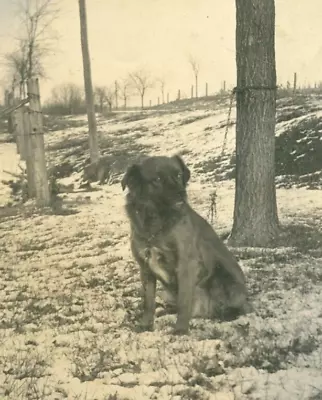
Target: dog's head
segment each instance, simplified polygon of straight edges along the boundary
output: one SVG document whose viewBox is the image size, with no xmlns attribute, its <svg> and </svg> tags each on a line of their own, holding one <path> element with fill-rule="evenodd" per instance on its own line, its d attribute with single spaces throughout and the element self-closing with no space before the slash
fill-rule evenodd
<svg viewBox="0 0 322 400">
<path fill-rule="evenodd" d="M 159 156 L 149 157 L 139 164 L 134 164 L 128 168 L 121 182 L 123 190 L 128 187 L 130 196 L 143 200 L 147 199 L 158 202 L 167 200 L 169 202 L 180 200 L 186 198 L 186 187 L 190 177 L 190 171 L 180 156 L 176 155 L 171 157 Z"/>
</svg>

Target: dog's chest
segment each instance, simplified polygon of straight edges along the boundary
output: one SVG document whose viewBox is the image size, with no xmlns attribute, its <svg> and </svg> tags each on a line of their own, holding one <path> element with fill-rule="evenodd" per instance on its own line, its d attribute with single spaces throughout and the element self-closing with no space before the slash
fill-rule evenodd
<svg viewBox="0 0 322 400">
<path fill-rule="evenodd" d="M 164 285 L 169 286 L 176 286 L 177 282 L 177 255 L 175 249 L 170 246 L 164 245 L 159 247 L 155 246 L 152 246 L 141 248 L 140 255 L 145 260 L 145 264 L 150 270 Z"/>
</svg>

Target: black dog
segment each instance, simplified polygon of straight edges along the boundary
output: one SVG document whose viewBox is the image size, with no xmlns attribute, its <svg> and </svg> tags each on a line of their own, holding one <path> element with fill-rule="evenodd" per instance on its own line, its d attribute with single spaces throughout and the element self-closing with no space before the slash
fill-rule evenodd
<svg viewBox="0 0 322 400">
<path fill-rule="evenodd" d="M 190 177 L 190 171 L 179 156 L 167 157 L 159 156 L 147 158 L 139 164 L 135 164 L 129 167 L 122 181 L 123 191 L 127 186 L 129 191 L 126 197 L 126 209 L 131 225 L 131 246 L 132 252 L 140 267 L 141 277 L 144 293 L 144 310 L 141 328 L 145 330 L 151 330 L 154 324 L 156 280 L 160 280 L 168 295 L 176 305 L 177 319 L 175 329 L 176 333 L 187 333 L 191 317 L 213 318 L 228 315 L 235 316 L 247 310 L 247 293 L 244 274 L 235 258 L 208 223 L 190 207 L 187 200 L 186 187 Z"/>
</svg>

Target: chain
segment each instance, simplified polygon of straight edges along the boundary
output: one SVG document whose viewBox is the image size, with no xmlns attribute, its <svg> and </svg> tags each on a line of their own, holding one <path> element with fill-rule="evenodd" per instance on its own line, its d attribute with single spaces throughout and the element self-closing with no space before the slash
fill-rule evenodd
<svg viewBox="0 0 322 400">
<path fill-rule="evenodd" d="M 225 151 L 227 140 L 228 131 L 231 117 L 231 114 L 234 97 L 236 92 L 236 88 L 235 88 L 231 91 L 230 98 L 229 107 L 228 112 L 226 126 L 224 138 L 222 149 L 221 156 L 223 156 Z"/>
<path fill-rule="evenodd" d="M 217 215 L 217 193 L 215 189 L 210 195 L 209 197 L 210 203 L 207 219 L 210 220 L 210 223 L 213 224 L 215 219 Z M 217 178 L 216 181 L 217 183 Z"/>
<path fill-rule="evenodd" d="M 278 86 L 253 86 L 249 85 L 251 86 L 239 87 L 235 86 L 232 90 L 230 96 L 230 100 L 227 119 L 225 132 L 223 144 L 222 149 L 221 156 L 223 156 L 225 151 L 227 140 L 228 131 L 231 117 L 231 114 L 234 97 L 236 93 L 242 93 L 247 91 L 256 90 L 274 90 L 278 89 Z"/>
<path fill-rule="evenodd" d="M 226 147 L 227 141 L 228 131 L 231 119 L 231 115 L 234 98 L 236 93 L 241 93 L 253 90 L 274 90 L 278 89 L 278 86 L 264 86 L 266 85 L 260 86 L 253 86 L 249 85 L 251 86 L 237 87 L 237 86 L 232 89 L 229 100 L 229 105 L 226 124 L 225 131 L 221 154 L 221 158 L 224 155 Z M 214 192 L 210 195 L 209 199 L 210 201 L 210 205 L 208 213 L 208 220 L 209 218 L 212 224 L 215 216 L 216 218 L 217 191 L 216 193 L 217 188 L 216 188 L 218 181 L 218 176 L 215 170 L 215 188 Z"/>
</svg>

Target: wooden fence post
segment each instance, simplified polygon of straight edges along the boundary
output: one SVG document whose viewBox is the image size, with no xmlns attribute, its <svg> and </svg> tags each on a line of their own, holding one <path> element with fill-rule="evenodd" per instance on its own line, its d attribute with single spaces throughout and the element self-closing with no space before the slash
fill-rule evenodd
<svg viewBox="0 0 322 400">
<path fill-rule="evenodd" d="M 23 126 L 25 142 L 25 149 L 27 177 L 28 187 L 28 194 L 29 198 L 36 198 L 35 178 L 34 157 L 31 139 L 31 126 L 30 121 L 29 112 L 26 107 L 23 111 Z"/>
<path fill-rule="evenodd" d="M 293 93 L 295 93 L 297 88 L 297 74 L 295 71 L 294 75 L 293 86 Z"/>
<path fill-rule="evenodd" d="M 167 103 L 169 103 L 169 93 L 167 93 Z"/>
<path fill-rule="evenodd" d="M 9 104 L 8 105 L 8 101 L 9 91 L 7 90 L 5 90 L 4 97 L 4 104 L 5 108 L 7 108 Z"/>
<path fill-rule="evenodd" d="M 177 100 L 181 100 L 181 93 L 180 88 L 178 91 Z"/>
<path fill-rule="evenodd" d="M 45 206 L 50 206 L 51 200 L 47 175 L 44 142 L 44 134 L 39 91 L 39 83 L 38 79 L 30 79 L 28 82 L 28 95 L 31 97 L 29 102 L 30 106 L 29 114 L 31 129 L 30 133 L 33 153 L 34 161 L 34 178 L 36 194 L 36 199 L 37 205 L 44 207 Z"/>
<path fill-rule="evenodd" d="M 20 107 L 14 112 L 15 114 L 16 128 L 16 132 L 17 148 L 19 151 L 20 156 L 21 160 L 26 160 L 25 136 L 24 125 L 24 107 Z"/>
<path fill-rule="evenodd" d="M 17 149 L 17 154 L 19 154 L 21 158 L 21 156 L 20 139 L 18 129 L 17 115 L 17 111 L 16 110 L 10 113 L 10 114 L 12 122 L 13 132 L 13 134 L 15 141 Z M 15 105 L 15 102 L 12 104 Z"/>
<path fill-rule="evenodd" d="M 13 134 L 14 134 L 14 122 L 13 115 L 14 114 L 10 113 L 8 115 L 8 133 Z M 14 102 L 14 96 L 13 92 L 8 92 L 7 97 L 7 106 L 9 107 L 13 106 Z"/>
</svg>

